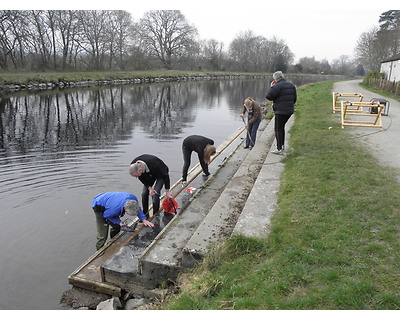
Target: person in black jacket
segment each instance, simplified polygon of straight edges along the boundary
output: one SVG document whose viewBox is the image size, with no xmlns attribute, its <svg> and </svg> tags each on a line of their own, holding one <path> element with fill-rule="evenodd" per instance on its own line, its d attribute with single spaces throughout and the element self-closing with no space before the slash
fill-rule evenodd
<svg viewBox="0 0 400 320">
<path fill-rule="evenodd" d="M 208 165 L 210 161 L 211 156 L 216 153 L 216 149 L 214 146 L 214 141 L 211 139 L 203 136 L 197 135 L 191 135 L 184 139 L 182 146 L 183 157 L 184 163 L 182 171 L 182 185 L 185 186 L 187 181 L 187 177 L 188 171 L 191 161 L 191 155 L 194 150 L 198 155 L 199 161 L 201 166 L 205 177 L 211 175 L 208 169 Z"/>
<path fill-rule="evenodd" d="M 277 149 L 271 152 L 282 155 L 284 151 L 285 131 L 285 125 L 291 116 L 294 112 L 294 105 L 297 100 L 297 94 L 296 87 L 291 83 L 286 81 L 282 72 L 277 70 L 273 75 L 273 80 L 267 93 L 266 99 L 273 101 L 273 109 L 275 113 L 275 133 Z"/>
<path fill-rule="evenodd" d="M 173 194 L 169 191 L 170 185 L 169 168 L 162 160 L 155 156 L 147 154 L 136 157 L 131 163 L 129 169 L 130 176 L 138 178 L 143 183 L 142 198 L 142 209 L 147 218 L 149 218 L 148 210 L 149 204 L 149 195 L 152 197 L 153 209 L 154 214 L 158 212 L 160 208 L 160 195 L 162 187 L 165 186 L 166 196 L 171 199 Z"/>
</svg>

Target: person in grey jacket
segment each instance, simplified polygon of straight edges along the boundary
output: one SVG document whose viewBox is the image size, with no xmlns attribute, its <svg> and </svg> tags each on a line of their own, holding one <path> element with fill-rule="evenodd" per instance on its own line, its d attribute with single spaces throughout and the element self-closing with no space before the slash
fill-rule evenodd
<svg viewBox="0 0 400 320">
<path fill-rule="evenodd" d="M 297 93 L 296 88 L 291 82 L 287 82 L 284 78 L 284 74 L 280 71 L 276 71 L 273 75 L 273 80 L 268 91 L 266 95 L 266 99 L 273 101 L 273 108 L 275 115 L 274 129 L 275 131 L 276 143 L 277 149 L 271 152 L 282 155 L 284 151 L 285 131 L 285 125 L 291 116 L 294 112 L 294 106 L 297 100 Z"/>
</svg>

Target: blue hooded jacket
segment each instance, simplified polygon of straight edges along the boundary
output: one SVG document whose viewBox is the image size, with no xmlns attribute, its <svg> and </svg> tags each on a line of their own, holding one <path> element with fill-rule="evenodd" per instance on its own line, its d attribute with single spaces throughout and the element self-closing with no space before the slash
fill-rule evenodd
<svg viewBox="0 0 400 320">
<path fill-rule="evenodd" d="M 109 221 L 114 224 L 120 224 L 121 222 L 120 218 L 125 214 L 124 207 L 126 200 L 134 200 L 138 202 L 138 199 L 132 194 L 125 192 L 108 192 L 99 194 L 93 199 L 92 203 L 92 207 L 99 206 L 104 207 L 103 217 Z M 139 205 L 138 218 L 142 221 L 146 219 L 146 217 L 143 212 Z"/>
</svg>

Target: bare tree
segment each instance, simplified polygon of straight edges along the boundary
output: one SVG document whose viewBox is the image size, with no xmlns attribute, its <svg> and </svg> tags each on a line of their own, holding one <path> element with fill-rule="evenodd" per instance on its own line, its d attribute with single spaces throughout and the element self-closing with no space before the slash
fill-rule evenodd
<svg viewBox="0 0 400 320">
<path fill-rule="evenodd" d="M 230 44 L 229 51 L 230 56 L 236 63 L 242 72 L 270 72 L 278 70 L 286 71 L 287 67 L 293 60 L 293 55 L 284 41 L 274 37 L 270 40 L 267 39 L 261 36 L 257 36 L 251 31 L 247 31 L 239 34 Z"/>
<path fill-rule="evenodd" d="M 115 61 L 116 65 L 122 70 L 126 69 L 128 52 L 129 48 L 132 44 L 131 36 L 133 31 L 132 28 L 132 18 L 130 13 L 126 11 L 113 11 L 110 16 L 110 20 L 109 45 L 110 57 L 109 68 L 112 68 L 112 62 Z"/>
<path fill-rule="evenodd" d="M 215 70 L 222 70 L 223 68 L 224 60 L 226 59 L 224 51 L 224 46 L 223 42 L 218 42 L 218 41 L 214 39 L 210 39 L 210 40 L 203 41 L 201 44 L 202 50 L 202 58 L 204 59 L 206 68 L 208 69 Z"/>
<path fill-rule="evenodd" d="M 73 49 L 77 47 L 77 43 L 75 40 L 77 36 L 79 26 L 78 25 L 78 16 L 76 11 L 70 10 L 62 11 L 56 11 L 57 21 L 57 25 L 59 33 L 58 41 L 58 45 L 61 56 L 61 66 L 64 71 L 67 67 L 67 66 L 72 64 L 75 50 Z"/>
<path fill-rule="evenodd" d="M 381 50 L 383 49 L 379 46 L 378 31 L 378 27 L 373 27 L 368 31 L 361 34 L 357 41 L 357 44 L 355 50 L 355 55 L 356 59 L 366 67 L 369 71 L 376 70 L 380 70 L 380 64 L 383 59 Z"/>
<path fill-rule="evenodd" d="M 88 66 L 90 69 L 101 70 L 104 68 L 104 60 L 109 48 L 107 33 L 109 30 L 109 11 L 90 10 L 92 11 L 78 11 L 78 17 L 81 30 L 79 37 L 79 44 L 84 51 L 88 54 L 90 58 Z"/>
<path fill-rule="evenodd" d="M 349 56 L 345 55 L 341 55 L 338 59 L 333 60 L 332 65 L 332 69 L 335 74 L 347 75 L 351 75 L 355 73 L 356 70 L 354 66 L 354 62 L 351 60 Z"/>
<path fill-rule="evenodd" d="M 159 60 L 166 69 L 172 69 L 175 62 L 181 57 L 188 53 L 187 48 L 193 44 L 193 40 L 197 35 L 197 29 L 189 24 L 186 19 L 179 10 L 156 10 L 145 13 L 144 18 L 140 19 L 138 32 L 146 51 L 152 56 Z"/>
</svg>

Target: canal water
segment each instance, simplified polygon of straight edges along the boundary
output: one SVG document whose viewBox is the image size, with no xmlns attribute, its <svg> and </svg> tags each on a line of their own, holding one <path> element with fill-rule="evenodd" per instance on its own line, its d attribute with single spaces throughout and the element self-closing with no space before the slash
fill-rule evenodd
<svg viewBox="0 0 400 320">
<path fill-rule="evenodd" d="M 182 163 L 181 143 L 187 135 L 198 134 L 213 138 L 217 147 L 231 134 L 244 125 L 240 117 L 244 99 L 250 96 L 263 103 L 270 79 L 201 81 L 127 85 L 109 87 L 44 91 L 35 94 L 17 93 L 0 97 L 0 196 L 1 202 L 0 263 L 0 310 L 43 310 L 64 308 L 59 304 L 62 293 L 70 288 L 67 277 L 95 252 L 96 232 L 94 215 L 90 205 L 93 197 L 99 193 L 111 191 L 127 191 L 140 197 L 142 184 L 128 174 L 128 167 L 133 158 L 144 153 L 156 155 L 169 166 L 172 185 L 181 177 Z M 197 163 L 197 156 L 193 153 L 191 168 Z"/>
</svg>

